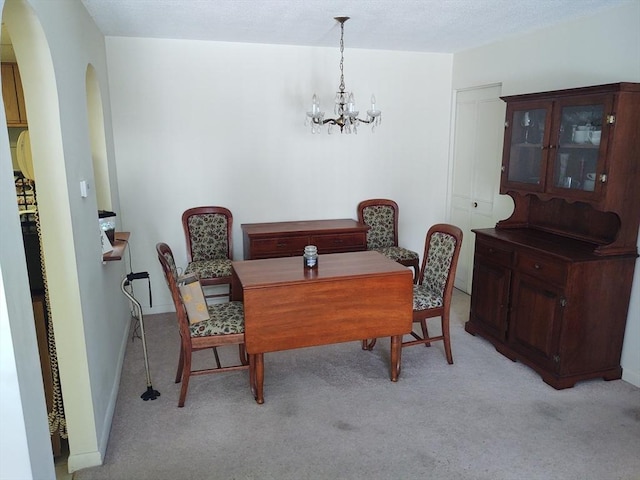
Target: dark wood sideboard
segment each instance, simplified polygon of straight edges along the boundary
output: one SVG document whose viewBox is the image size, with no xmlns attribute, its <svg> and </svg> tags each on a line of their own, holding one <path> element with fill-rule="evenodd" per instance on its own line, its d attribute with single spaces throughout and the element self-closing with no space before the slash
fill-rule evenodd
<svg viewBox="0 0 640 480">
<path fill-rule="evenodd" d="M 549 92 L 502 97 L 507 104 L 500 193 L 509 195 L 514 200 L 514 213 L 491 229 L 474 230 L 476 237 L 470 317 L 465 326 L 467 332 L 483 336 L 508 358 L 521 361 L 539 373 L 544 381 L 557 389 L 572 387 L 577 381 L 594 378 L 617 379 L 623 375 L 620 361 L 637 252 L 636 244 L 640 219 L 640 137 L 640 84 L 622 83 Z"/>
<path fill-rule="evenodd" d="M 249 260 L 303 255 L 304 247 L 308 245 L 317 245 L 319 254 L 351 252 L 366 250 L 366 236 L 369 226 L 352 219 L 334 219 L 332 220 L 319 220 L 242 224 L 244 260 Z"/>
</svg>

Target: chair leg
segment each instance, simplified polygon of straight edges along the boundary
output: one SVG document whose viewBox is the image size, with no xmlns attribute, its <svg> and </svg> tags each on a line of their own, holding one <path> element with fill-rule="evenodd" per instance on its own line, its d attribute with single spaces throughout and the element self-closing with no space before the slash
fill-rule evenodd
<svg viewBox="0 0 640 480">
<path fill-rule="evenodd" d="M 240 361 L 242 365 L 248 365 L 249 363 L 249 359 L 247 355 L 245 345 L 243 344 L 239 344 L 239 353 Z"/>
<path fill-rule="evenodd" d="M 212 347 L 213 353 L 214 351 L 214 355 L 216 362 L 216 364 L 218 369 L 222 368 L 221 365 L 217 349 L 217 347 Z"/>
<path fill-rule="evenodd" d="M 429 337 L 426 319 L 422 319 L 424 320 L 421 320 L 421 326 L 423 337 L 424 340 L 427 340 Z M 425 347 L 429 347 L 431 346 L 431 342 L 425 341 Z"/>
<path fill-rule="evenodd" d="M 371 351 L 374 347 L 376 343 L 377 339 L 373 338 L 374 339 L 366 339 L 362 340 L 362 350 L 366 350 Z"/>
<path fill-rule="evenodd" d="M 185 402 L 187 392 L 190 378 L 191 370 L 191 351 L 188 351 L 184 356 L 184 361 L 182 381 L 181 389 L 179 398 L 178 407 L 183 407 Z"/>
<path fill-rule="evenodd" d="M 453 364 L 450 340 L 449 323 L 449 315 L 446 311 L 442 316 L 442 329 L 443 339 L 446 357 L 449 364 Z"/>
<path fill-rule="evenodd" d="M 179 360 L 175 381 L 175 383 L 179 383 L 181 381 L 182 377 L 184 361 L 184 349 L 181 341 Z"/>
</svg>

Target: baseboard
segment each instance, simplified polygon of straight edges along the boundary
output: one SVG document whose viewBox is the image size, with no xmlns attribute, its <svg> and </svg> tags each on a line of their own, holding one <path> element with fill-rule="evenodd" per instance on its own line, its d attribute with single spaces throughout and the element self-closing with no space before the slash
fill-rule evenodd
<svg viewBox="0 0 640 480">
<path fill-rule="evenodd" d="M 124 333 L 119 354 L 116 372 L 117 372 L 111 391 L 105 417 L 104 419 L 101 438 L 100 437 L 98 447 L 103 458 L 105 456 L 117 400 L 126 350 L 129 342 L 132 318 L 130 317 L 128 328 L 124 329 Z"/>
<path fill-rule="evenodd" d="M 98 451 L 94 452 L 75 455 L 69 454 L 68 467 L 70 473 L 82 469 L 102 465 L 105 456 L 112 424 L 119 389 L 126 350 L 129 339 L 131 324 L 131 319 L 128 328 L 124 329 L 124 333 L 118 358 L 117 373 L 113 383 L 102 427 L 102 434 L 98 443 Z"/>
<path fill-rule="evenodd" d="M 635 386 L 640 388 L 640 372 L 628 369 L 629 368 L 623 368 L 622 380 L 623 380 Z"/>
<path fill-rule="evenodd" d="M 72 473 L 79 470 L 83 469 L 102 465 L 104 456 L 98 451 L 93 452 L 80 454 L 70 454 L 67 463 L 69 472 Z"/>
</svg>

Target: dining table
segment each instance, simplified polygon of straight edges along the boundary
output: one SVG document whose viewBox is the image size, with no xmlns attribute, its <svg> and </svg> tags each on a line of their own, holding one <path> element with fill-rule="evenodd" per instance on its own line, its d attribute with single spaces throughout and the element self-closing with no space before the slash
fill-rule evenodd
<svg viewBox="0 0 640 480">
<path fill-rule="evenodd" d="M 305 268 L 302 256 L 239 261 L 232 262 L 232 299 L 244 302 L 245 332 L 245 345 L 250 363 L 250 385 L 255 399 L 259 405 L 264 402 L 264 353 L 384 337 L 390 337 L 390 380 L 396 382 L 400 374 L 402 336 L 409 333 L 412 327 L 413 274 L 409 269 L 375 251 L 363 251 L 320 255 L 315 268 Z"/>
</svg>

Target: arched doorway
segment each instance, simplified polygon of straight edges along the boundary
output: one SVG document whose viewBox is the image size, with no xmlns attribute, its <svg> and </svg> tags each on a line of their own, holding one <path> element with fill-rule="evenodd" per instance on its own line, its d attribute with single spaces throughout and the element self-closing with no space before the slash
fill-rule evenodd
<svg viewBox="0 0 640 480">
<path fill-rule="evenodd" d="M 92 417 L 91 396 L 85 355 L 78 341 L 78 333 L 83 325 L 77 276 L 73 274 L 77 270 L 73 245 L 63 240 L 72 238 L 71 219 L 63 148 L 57 85 L 49 46 L 36 13 L 26 0 L 6 0 L 0 4 L 3 22 L 11 38 L 20 72 L 28 116 L 34 174 L 38 184 L 38 203 L 39 231 L 43 254 L 43 264 L 49 284 L 46 307 L 55 335 L 55 345 L 59 346 L 56 364 L 59 368 L 62 387 L 56 394 L 58 403 L 69 392 L 68 417 L 75 418 L 78 450 L 97 452 L 95 435 L 86 435 L 86 419 Z M 49 436 L 42 438 L 41 414 L 32 415 L 39 408 L 43 408 L 41 402 L 42 381 L 32 365 L 35 336 L 25 319 L 30 319 L 26 311 L 8 317 L 15 348 L 15 359 L 21 393 L 30 392 L 34 394 L 21 396 L 31 469 L 34 478 L 49 478 L 54 458 L 47 461 L 42 454 L 47 442 L 49 453 L 51 449 Z M 63 432 L 68 424 L 60 406 L 59 415 L 49 416 L 49 427 Z M 74 427 L 69 427 L 70 448 L 73 449 Z M 7 303 L 19 303 L 21 299 L 7 295 Z M 10 310 L 21 310 L 19 304 Z M 95 430 L 95 423 L 88 428 Z M 9 271 L 16 265 L 9 265 Z"/>
</svg>

